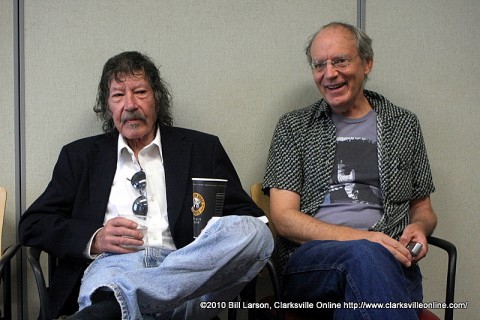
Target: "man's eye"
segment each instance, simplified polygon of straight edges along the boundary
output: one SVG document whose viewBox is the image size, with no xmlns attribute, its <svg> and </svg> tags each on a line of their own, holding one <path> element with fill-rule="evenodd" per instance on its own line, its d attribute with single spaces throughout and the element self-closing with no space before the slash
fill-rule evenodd
<svg viewBox="0 0 480 320">
<path fill-rule="evenodd" d="M 334 60 L 333 59 L 333 64 L 343 64 L 347 62 L 348 60 L 345 58 L 338 58 Z"/>
</svg>

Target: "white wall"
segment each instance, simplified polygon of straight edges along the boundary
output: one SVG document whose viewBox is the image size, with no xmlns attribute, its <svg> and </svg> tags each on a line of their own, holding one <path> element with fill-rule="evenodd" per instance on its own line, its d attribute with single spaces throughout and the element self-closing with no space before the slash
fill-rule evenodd
<svg viewBox="0 0 480 320">
<path fill-rule="evenodd" d="M 351 1 L 184 1 L 140 1 L 133 7 L 130 1 L 78 1 L 74 7 L 70 1 L 45 1 L 25 1 L 25 61 L 27 129 L 27 202 L 33 201 L 44 188 L 61 146 L 73 139 L 100 132 L 100 126 L 91 110 L 95 100 L 96 89 L 103 65 L 108 58 L 124 50 L 138 50 L 146 53 L 153 58 L 170 87 L 174 97 L 174 114 L 176 125 L 213 133 L 219 136 L 237 168 L 245 188 L 262 179 L 267 150 L 275 122 L 283 112 L 308 104 L 318 98 L 318 94 L 311 82 L 303 50 L 306 39 L 324 22 L 337 18 L 355 23 L 357 5 Z"/>
<path fill-rule="evenodd" d="M 245 188 L 262 180 L 267 153 L 274 126 L 282 113 L 305 106 L 319 98 L 303 53 L 306 38 L 324 24 L 335 19 L 356 24 L 356 1 L 314 0 L 282 1 L 274 0 L 136 1 L 134 6 L 129 0 L 102 1 L 92 0 L 24 0 L 25 37 L 26 205 L 30 204 L 45 188 L 62 145 L 76 139 L 101 132 L 92 110 L 102 66 L 108 58 L 124 50 L 137 50 L 147 53 L 156 61 L 174 96 L 174 114 L 176 125 L 213 133 L 219 136 L 236 167 Z M 480 2 L 473 0 L 456 0 L 394 1 L 366 0 L 366 31 L 374 40 L 375 64 L 367 88 L 378 91 L 396 103 L 417 113 L 421 121 L 437 189 L 432 199 L 440 220 L 435 234 L 455 242 L 459 250 L 456 301 L 470 301 L 468 310 L 455 310 L 458 319 L 475 319 L 480 309 L 474 302 L 480 293 L 474 280 L 480 255 L 475 237 L 478 231 L 478 172 L 474 171 L 479 162 L 478 124 L 479 112 L 475 105 L 479 99 L 479 26 Z M 1 126 L 0 183 L 13 190 L 15 173 L 13 91 L 13 36 L 12 1 L 0 0 L 0 68 L 6 75 L 0 79 Z M 431 256 L 422 263 L 425 277 L 425 301 L 443 301 L 443 256 L 432 249 Z M 14 193 L 9 192 L 8 212 L 9 230 L 15 230 Z M 36 310 L 35 293 L 30 289 L 28 302 L 31 310 Z M 34 319 L 37 312 L 32 311 L 29 318 Z M 14 237 L 12 232 L 7 238 L 12 242 Z"/>
<path fill-rule="evenodd" d="M 2 75 L 0 78 L 0 159 L 0 185 L 7 188 L 7 200 L 6 219 L 4 229 L 4 247 L 15 242 L 15 215 L 14 211 L 15 189 L 15 160 L 14 107 L 14 63 L 13 40 L 13 9 L 12 2 L 0 1 L 0 70 L 2 70 Z"/>
<path fill-rule="evenodd" d="M 15 195 L 16 191 L 15 174 L 15 110 L 14 105 L 15 99 L 14 94 L 15 90 L 14 71 L 14 41 L 13 2 L 0 0 L 0 68 L 2 75 L 0 78 L 0 186 L 4 186 L 7 190 L 7 203 L 2 236 L 2 252 L 7 247 L 17 242 L 16 239 L 16 208 L 15 203 L 16 199 Z M 17 279 L 17 270 L 15 261 L 14 259 L 12 270 L 13 279 Z M 13 312 L 15 312 L 17 303 L 16 299 L 13 300 Z M 15 297 L 17 294 L 16 286 L 12 287 Z"/>
</svg>

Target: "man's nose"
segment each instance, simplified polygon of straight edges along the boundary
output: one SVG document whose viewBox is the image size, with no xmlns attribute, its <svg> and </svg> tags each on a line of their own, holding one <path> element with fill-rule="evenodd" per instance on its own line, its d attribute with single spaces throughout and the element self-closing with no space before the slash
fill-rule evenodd
<svg viewBox="0 0 480 320">
<path fill-rule="evenodd" d="M 329 64 L 328 62 L 325 68 L 325 76 L 328 77 L 335 77 L 338 73 L 338 72 L 334 65 L 330 62 Z"/>
<path fill-rule="evenodd" d="M 125 109 L 127 110 L 131 110 L 136 109 L 136 105 L 135 98 L 133 93 L 126 93 L 124 97 L 125 97 Z"/>
</svg>

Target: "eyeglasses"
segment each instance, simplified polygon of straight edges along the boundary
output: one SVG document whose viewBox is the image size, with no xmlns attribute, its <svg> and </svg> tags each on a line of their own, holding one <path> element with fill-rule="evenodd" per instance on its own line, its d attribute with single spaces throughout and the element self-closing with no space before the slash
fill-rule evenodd
<svg viewBox="0 0 480 320">
<path fill-rule="evenodd" d="M 135 200 L 132 205 L 132 211 L 137 215 L 147 216 L 148 210 L 148 203 L 147 199 L 145 195 L 146 191 L 146 175 L 144 171 L 140 170 L 134 174 L 130 180 L 131 183 L 134 188 L 139 191 L 141 195 L 137 198 Z"/>
<path fill-rule="evenodd" d="M 343 70 L 347 68 L 350 64 L 352 62 L 359 56 L 357 55 L 349 59 L 342 57 L 335 58 L 329 61 L 327 60 L 318 60 L 312 61 L 311 66 L 316 72 L 321 72 L 321 73 L 325 72 L 328 64 L 329 62 L 335 70 Z"/>
</svg>

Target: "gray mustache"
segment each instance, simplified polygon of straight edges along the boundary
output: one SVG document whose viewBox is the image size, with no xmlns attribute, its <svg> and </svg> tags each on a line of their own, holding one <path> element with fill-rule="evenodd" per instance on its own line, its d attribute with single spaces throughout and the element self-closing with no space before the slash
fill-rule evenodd
<svg viewBox="0 0 480 320">
<path fill-rule="evenodd" d="M 147 121 L 146 117 L 140 112 L 139 111 L 135 111 L 133 112 L 129 112 L 124 114 L 121 119 L 122 123 L 123 123 L 130 120 L 139 120 L 145 122 Z"/>
</svg>

